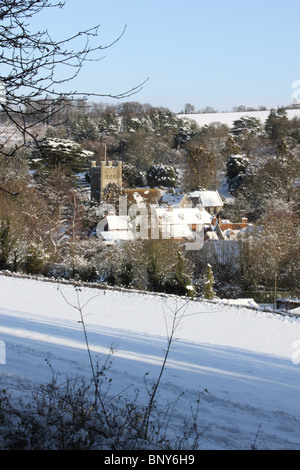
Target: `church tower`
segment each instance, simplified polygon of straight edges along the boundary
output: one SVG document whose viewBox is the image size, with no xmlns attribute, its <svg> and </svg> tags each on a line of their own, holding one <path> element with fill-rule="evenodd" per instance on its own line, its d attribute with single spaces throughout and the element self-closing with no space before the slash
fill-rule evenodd
<svg viewBox="0 0 300 470">
<path fill-rule="evenodd" d="M 105 162 L 107 161 L 101 161 L 101 165 L 96 167 L 96 162 L 92 162 L 91 169 L 91 199 L 95 199 L 97 202 L 101 202 L 103 189 L 110 183 L 115 183 L 122 187 L 122 161 L 117 162 L 117 165 L 114 165 L 112 161 Z"/>
</svg>

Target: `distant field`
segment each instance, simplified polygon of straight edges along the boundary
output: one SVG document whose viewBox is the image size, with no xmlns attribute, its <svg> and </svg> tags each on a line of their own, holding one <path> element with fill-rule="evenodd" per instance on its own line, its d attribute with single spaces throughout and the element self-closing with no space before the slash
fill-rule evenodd
<svg viewBox="0 0 300 470">
<path fill-rule="evenodd" d="M 201 127 L 205 125 L 208 125 L 214 122 L 219 122 L 223 124 L 226 124 L 230 127 L 232 127 L 234 121 L 244 116 L 249 116 L 257 118 L 264 124 L 271 110 L 265 111 L 234 112 L 224 113 L 218 113 L 196 114 L 181 114 L 177 116 L 180 118 L 185 118 L 193 120 Z M 291 119 L 296 116 L 296 117 L 300 117 L 300 109 L 295 109 L 293 110 L 287 110 L 287 115 L 289 119 Z"/>
</svg>

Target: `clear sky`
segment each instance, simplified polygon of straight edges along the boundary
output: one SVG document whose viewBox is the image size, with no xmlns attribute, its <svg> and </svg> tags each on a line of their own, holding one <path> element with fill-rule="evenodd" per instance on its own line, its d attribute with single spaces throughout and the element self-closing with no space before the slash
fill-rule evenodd
<svg viewBox="0 0 300 470">
<path fill-rule="evenodd" d="M 49 10 L 39 18 L 38 28 L 47 28 L 54 39 L 100 24 L 98 41 L 103 45 L 107 45 L 118 37 L 126 24 L 126 32 L 117 43 L 103 52 L 104 58 L 98 62 L 89 63 L 72 85 L 72 89 L 103 94 L 116 94 L 127 90 L 150 78 L 139 93 L 125 100 L 166 107 L 175 112 L 180 112 L 186 103 L 192 104 L 196 110 L 211 106 L 220 111 L 229 110 L 238 105 L 275 107 L 292 103 L 292 83 L 300 78 L 300 0 L 150 0 L 67 0 L 64 8 Z M 101 102 L 116 102 L 102 97 Z M 32 25 L 37 26 L 37 20 Z"/>
</svg>

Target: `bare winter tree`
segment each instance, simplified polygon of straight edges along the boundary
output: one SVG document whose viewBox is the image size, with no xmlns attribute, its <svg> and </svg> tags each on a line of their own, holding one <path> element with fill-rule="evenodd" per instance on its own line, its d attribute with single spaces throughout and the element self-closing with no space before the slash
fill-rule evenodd
<svg viewBox="0 0 300 470">
<path fill-rule="evenodd" d="M 0 145 L 0 155 L 10 155 L 30 140 L 36 140 L 36 125 L 50 122 L 68 104 L 76 103 L 80 100 L 86 100 L 89 96 L 100 97 L 124 98 L 138 92 L 142 87 L 143 83 L 123 93 L 114 95 L 110 94 L 90 93 L 86 91 L 79 91 L 59 92 L 60 85 L 72 81 L 80 72 L 86 61 L 97 61 L 101 59 L 102 50 L 112 47 L 123 36 L 126 26 L 114 43 L 103 46 L 94 43 L 98 41 L 99 26 L 95 26 L 87 30 L 78 32 L 72 36 L 58 41 L 52 38 L 47 30 L 32 31 L 30 20 L 44 10 L 50 8 L 63 8 L 64 3 L 47 0 L 0 0 L 0 119 L 13 125 L 22 138 L 20 143 L 9 149 L 5 142 Z M 69 70 L 69 75 L 58 77 L 62 70 Z M 74 48 L 78 43 L 82 45 L 78 49 Z"/>
</svg>

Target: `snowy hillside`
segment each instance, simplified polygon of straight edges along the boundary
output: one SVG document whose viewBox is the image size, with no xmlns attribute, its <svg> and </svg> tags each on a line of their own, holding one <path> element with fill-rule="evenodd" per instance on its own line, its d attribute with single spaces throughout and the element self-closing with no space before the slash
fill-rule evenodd
<svg viewBox="0 0 300 470">
<path fill-rule="evenodd" d="M 228 112 L 220 113 L 186 114 L 181 114 L 177 116 L 180 118 L 184 118 L 188 119 L 193 120 L 201 127 L 215 122 L 219 122 L 223 124 L 227 124 L 231 128 L 234 121 L 239 119 L 244 116 L 254 117 L 261 120 L 263 125 L 270 113 L 269 109 L 268 111 L 262 111 Z M 290 120 L 294 117 L 300 117 L 300 109 L 289 109 L 291 110 L 286 110 L 287 116 Z"/>
<path fill-rule="evenodd" d="M 158 404 L 163 408 L 166 404 L 174 401 L 184 392 L 175 404 L 169 428 L 170 437 L 181 429 L 185 418 L 189 418 L 200 392 L 207 388 L 200 401 L 198 425 L 202 432 L 199 449 L 250 449 L 255 440 L 257 449 L 300 449 L 300 366 L 299 362 L 300 334 L 300 319 L 233 305 L 192 300 L 181 312 L 184 316 L 178 325 L 165 372 L 160 386 Z M 0 387 L 17 394 L 20 378 L 22 385 L 49 381 L 52 373 L 44 359 L 49 360 L 54 370 L 62 374 L 90 376 L 90 368 L 78 311 L 68 304 L 55 284 L 34 280 L 0 276 L 0 342 L 5 351 L 0 366 Z M 82 305 L 89 301 L 83 310 L 91 349 L 95 358 L 102 359 L 114 346 L 113 363 L 107 373 L 111 381 L 112 397 L 124 390 L 129 397 L 139 387 L 142 398 L 145 394 L 144 375 L 149 382 L 157 380 L 159 372 L 174 312 L 185 303 L 184 299 L 109 290 L 103 291 L 84 287 L 78 295 Z M 72 285 L 61 285 L 61 290 L 68 301 L 76 305 L 76 291 Z"/>
</svg>

